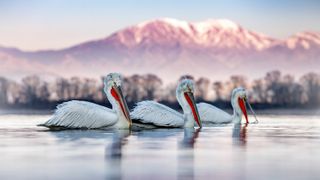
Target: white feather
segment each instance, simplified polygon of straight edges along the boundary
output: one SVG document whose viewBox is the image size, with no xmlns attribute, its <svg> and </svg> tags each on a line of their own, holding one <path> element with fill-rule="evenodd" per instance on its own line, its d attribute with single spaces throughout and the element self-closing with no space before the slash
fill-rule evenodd
<svg viewBox="0 0 320 180">
<path fill-rule="evenodd" d="M 154 101 L 141 101 L 143 102 L 139 102 L 130 114 L 133 120 L 134 119 L 139 120 L 143 123 L 147 123 L 152 124 L 157 126 L 168 127 L 181 127 L 184 125 L 184 121 L 183 116 L 182 114 L 166 106 L 161 104 Z"/>
<path fill-rule="evenodd" d="M 90 102 L 72 100 L 58 105 L 53 117 L 43 124 L 39 126 L 54 127 L 77 128 L 86 128 L 91 129 L 100 128 L 113 125 L 117 122 L 118 118 L 116 112 L 103 106 L 98 105 Z"/>
<path fill-rule="evenodd" d="M 197 106 L 201 121 L 207 123 L 205 122 L 214 123 L 231 123 L 233 119 L 232 120 L 232 115 L 231 115 L 220 109 L 212 105 L 205 103 L 198 103 Z"/>
</svg>

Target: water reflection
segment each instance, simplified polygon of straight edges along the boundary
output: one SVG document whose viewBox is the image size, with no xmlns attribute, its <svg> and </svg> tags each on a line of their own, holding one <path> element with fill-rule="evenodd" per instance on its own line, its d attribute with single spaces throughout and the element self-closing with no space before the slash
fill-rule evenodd
<svg viewBox="0 0 320 180">
<path fill-rule="evenodd" d="M 197 139 L 199 135 L 200 129 L 189 128 L 185 128 L 184 131 L 184 136 L 182 141 L 179 146 L 178 157 L 178 165 L 177 167 L 178 179 L 184 179 L 182 180 L 189 179 L 194 179 L 194 147 L 196 140 Z"/>
<path fill-rule="evenodd" d="M 109 138 L 112 132 L 107 132 L 100 130 L 64 130 L 62 131 L 39 131 L 42 132 L 47 132 L 51 134 L 53 136 L 59 141 L 66 142 L 76 142 L 82 139 L 88 138 L 91 139 L 105 139 Z"/>
<path fill-rule="evenodd" d="M 233 169 L 236 169 L 238 173 L 232 174 L 232 178 L 235 179 L 247 179 L 247 167 L 246 169 L 247 163 L 247 147 L 246 149 L 247 143 L 247 129 L 248 125 L 247 123 L 245 124 L 234 124 L 233 130 L 232 133 L 232 138 L 233 146 L 236 148 L 233 148 L 233 151 L 236 152 L 237 155 L 236 156 L 232 156 L 232 166 L 234 166 Z"/>
<path fill-rule="evenodd" d="M 234 124 L 233 131 L 232 130 L 233 143 L 234 145 L 245 146 L 246 146 L 247 142 L 247 128 L 248 124 L 247 123 L 243 125 L 241 124 Z"/>
<path fill-rule="evenodd" d="M 105 149 L 105 160 L 107 165 L 106 166 L 106 179 L 122 179 L 122 150 L 124 146 L 128 143 L 128 141 L 127 137 L 129 137 L 131 133 L 130 130 L 117 130 L 113 135 L 112 143 L 108 146 Z"/>
</svg>

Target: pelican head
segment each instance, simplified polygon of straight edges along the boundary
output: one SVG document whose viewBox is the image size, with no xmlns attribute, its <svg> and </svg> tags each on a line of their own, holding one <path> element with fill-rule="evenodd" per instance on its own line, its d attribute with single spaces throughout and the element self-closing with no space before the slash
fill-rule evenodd
<svg viewBox="0 0 320 180">
<path fill-rule="evenodd" d="M 242 87 L 237 87 L 239 88 L 235 88 L 232 92 L 231 101 L 232 106 L 234 110 L 234 115 L 240 118 L 236 118 L 238 121 L 235 123 L 240 123 L 242 118 L 242 116 L 243 114 L 246 120 L 246 123 L 249 123 L 248 118 L 246 104 L 247 104 L 255 117 L 256 118 L 255 114 L 249 103 L 247 99 L 247 94 L 246 90 Z M 256 121 L 257 123 L 257 118 Z"/>
<path fill-rule="evenodd" d="M 129 127 L 131 127 L 132 122 L 130 116 L 128 107 L 125 99 L 123 95 L 121 86 L 122 82 L 122 78 L 120 74 L 116 73 L 109 73 L 104 80 L 104 91 L 113 108 L 117 113 L 119 117 L 119 119 L 118 123 L 124 123 Z"/>
<path fill-rule="evenodd" d="M 196 104 L 194 98 L 194 83 L 192 80 L 188 79 L 184 79 L 179 82 L 179 83 L 176 90 L 176 96 L 179 103 L 183 110 L 186 122 L 185 123 L 185 127 L 194 127 L 194 122 L 196 122 L 201 129 L 202 126 L 200 118 Z"/>
</svg>

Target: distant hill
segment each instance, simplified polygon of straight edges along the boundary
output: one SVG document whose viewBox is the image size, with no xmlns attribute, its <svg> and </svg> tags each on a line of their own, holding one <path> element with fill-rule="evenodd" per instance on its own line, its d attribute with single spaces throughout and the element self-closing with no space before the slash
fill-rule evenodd
<svg viewBox="0 0 320 180">
<path fill-rule="evenodd" d="M 40 74 L 44 76 L 75 76 L 98 77 L 112 71 L 118 71 L 127 75 L 146 73 L 156 74 L 166 81 L 175 81 L 180 75 L 187 74 L 207 77 L 211 79 L 224 79 L 234 74 L 243 75 L 254 78 L 263 76 L 265 72 L 276 69 L 286 73 L 297 75 L 312 71 L 319 72 L 320 66 L 320 33 L 314 32 L 301 32 L 284 39 L 273 38 L 248 30 L 229 20 L 210 20 L 192 23 L 168 18 L 163 18 L 140 23 L 123 29 L 105 38 L 87 42 L 60 50 L 43 50 L 31 52 L 27 52 L 14 48 L 0 47 L 0 75 L 12 78 L 18 78 L 30 74 Z"/>
</svg>

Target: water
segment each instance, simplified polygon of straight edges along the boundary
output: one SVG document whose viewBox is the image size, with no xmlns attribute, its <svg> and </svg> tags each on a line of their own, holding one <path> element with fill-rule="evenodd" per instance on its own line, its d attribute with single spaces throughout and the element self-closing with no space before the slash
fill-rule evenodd
<svg viewBox="0 0 320 180">
<path fill-rule="evenodd" d="M 47 115 L 18 115 L 2 114 L 0 118 L 0 179 L 145 179 L 271 179 L 320 179 L 320 116 L 308 114 L 300 115 L 259 115 L 260 123 L 238 127 L 232 125 L 205 127 L 199 131 L 176 129 L 169 129 L 149 130 L 133 132 L 125 131 L 110 132 L 99 130 L 89 130 L 47 131 L 46 128 L 35 126 L 51 117 Z"/>
</svg>

